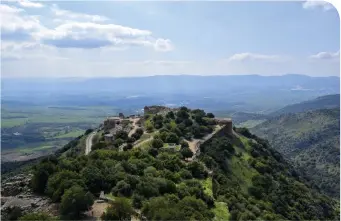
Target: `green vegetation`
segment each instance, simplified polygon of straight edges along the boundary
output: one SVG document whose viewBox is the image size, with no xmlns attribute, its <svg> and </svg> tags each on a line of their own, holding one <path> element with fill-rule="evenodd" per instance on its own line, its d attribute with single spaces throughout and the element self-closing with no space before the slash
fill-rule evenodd
<svg viewBox="0 0 341 221">
<path fill-rule="evenodd" d="M 212 209 L 212 210 L 215 215 L 214 221 L 221 221 L 230 220 L 230 216 L 228 208 L 226 203 L 224 202 L 215 202 L 215 208 Z"/>
<path fill-rule="evenodd" d="M 24 105 L 19 109 L 10 105 L 3 105 L 1 111 L 1 126 L 2 130 L 1 137 L 2 161 L 14 161 L 20 159 L 25 159 L 25 157 L 46 155 L 65 145 L 71 140 L 83 134 L 86 129 L 97 127 L 108 114 L 113 115 L 117 113 L 117 110 L 111 107 L 61 107 L 32 106 Z"/>
<path fill-rule="evenodd" d="M 126 149 L 120 152 L 117 148 L 105 147 L 101 149 L 94 150 L 88 155 L 79 154 L 79 146 L 87 136 L 79 137 L 65 147 L 54 156 L 45 158 L 33 168 L 33 174 L 32 187 L 35 192 L 47 195 L 55 202 L 60 203 L 60 213 L 63 218 L 74 219 L 82 219 L 83 213 L 93 204 L 93 194 L 98 196 L 101 191 L 113 198 L 113 203 L 102 216 L 102 220 L 128 220 L 139 211 L 141 216 L 149 220 L 307 220 L 334 220 L 338 216 L 336 208 L 337 204 L 331 199 L 321 194 L 307 184 L 299 175 L 283 158 L 279 153 L 269 147 L 265 141 L 253 135 L 246 129 L 236 129 L 237 135 L 225 135 L 220 132 L 200 146 L 201 154 L 194 160 L 189 162 L 185 160 L 188 147 L 186 140 L 203 136 L 213 131 L 213 125 L 203 110 L 191 110 L 183 107 L 178 111 L 161 117 L 149 116 L 150 122 L 154 128 L 154 138 L 140 145 L 149 144 L 141 148 Z M 170 151 L 160 145 L 169 139 L 176 139 L 181 151 Z M 126 133 L 117 133 L 119 139 L 126 139 Z"/>
<path fill-rule="evenodd" d="M 339 169 L 340 165 L 339 159 L 340 143 L 339 139 L 340 131 L 340 114 L 339 109 L 325 109 L 293 114 L 281 115 L 265 122 L 252 129 L 254 133 L 269 140 L 271 146 L 277 150 L 293 162 L 296 167 L 300 169 L 311 181 L 327 194 L 339 199 L 339 189 L 340 185 L 339 181 L 340 173 Z"/>
<path fill-rule="evenodd" d="M 75 130 L 73 131 L 72 131 L 68 133 L 56 136 L 55 138 L 72 138 L 82 135 L 84 132 L 84 130 Z"/>
<path fill-rule="evenodd" d="M 19 221 L 39 221 L 37 220 L 42 221 L 55 221 L 59 219 L 57 217 L 53 217 L 46 213 L 41 213 L 33 212 L 35 213 L 30 213 L 23 215 L 25 216 L 20 217 Z"/>
<path fill-rule="evenodd" d="M 130 220 L 132 215 L 135 213 L 131 204 L 128 199 L 116 197 L 115 200 L 116 201 L 111 202 L 111 206 L 107 208 L 106 212 L 101 216 L 101 219 L 106 221 L 119 220 Z"/>
<path fill-rule="evenodd" d="M 334 219 L 338 214 L 336 202 L 318 192 L 307 184 L 289 164 L 283 159 L 279 153 L 269 147 L 265 141 L 251 134 L 245 129 L 241 130 L 237 129 L 235 130 L 243 134 L 248 138 L 239 135 L 239 139 L 232 137 L 215 137 L 201 146 L 201 152 L 200 159 L 205 162 L 207 167 L 214 171 L 212 179 L 212 184 L 213 195 L 216 200 L 220 202 L 225 202 L 228 207 L 231 220 L 254 220 L 258 219 L 267 220 L 293 220 Z M 244 142 L 252 148 L 245 148 L 243 142 L 236 142 L 241 138 L 246 140 Z M 249 154 L 249 158 L 246 162 L 242 155 Z M 252 142 L 246 141 L 247 138 L 255 140 Z M 309 210 L 305 209 L 308 205 Z"/>
</svg>

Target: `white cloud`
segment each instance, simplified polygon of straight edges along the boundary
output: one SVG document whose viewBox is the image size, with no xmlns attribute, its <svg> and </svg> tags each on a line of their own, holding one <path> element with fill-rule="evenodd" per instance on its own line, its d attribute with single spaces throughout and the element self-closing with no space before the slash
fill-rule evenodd
<svg viewBox="0 0 341 221">
<path fill-rule="evenodd" d="M 148 45 L 152 41 L 151 32 L 147 30 L 143 30 L 112 24 L 101 24 L 89 22 L 69 22 L 58 26 L 52 30 L 48 30 L 38 33 L 38 37 L 44 44 L 53 45 L 60 48 L 97 48 L 110 46 L 125 45 Z"/>
<path fill-rule="evenodd" d="M 334 9 L 334 6 L 328 2 L 324 1 L 320 1 L 308 0 L 309 1 L 305 1 L 302 6 L 303 6 L 304 9 L 310 9 L 321 8 L 325 11 L 326 11 Z"/>
<path fill-rule="evenodd" d="M 157 39 L 154 45 L 154 49 L 157 51 L 164 51 L 162 52 L 172 51 L 174 48 L 170 40 L 168 39 Z"/>
<path fill-rule="evenodd" d="M 30 1 L 26 0 L 19 0 L 18 2 L 22 7 L 33 8 L 40 8 L 44 7 L 44 5 L 40 3 Z"/>
<path fill-rule="evenodd" d="M 331 60 L 335 59 L 339 60 L 340 55 L 340 51 L 336 51 L 338 52 L 320 52 L 314 55 L 311 55 L 310 58 L 314 59 L 327 60 Z"/>
<path fill-rule="evenodd" d="M 51 9 L 55 16 L 60 17 L 61 17 L 64 19 L 71 19 L 79 21 L 80 20 L 95 22 L 101 22 L 109 20 L 107 17 L 98 15 L 93 15 L 81 13 L 74 12 L 67 10 L 60 9 L 56 4 L 54 4 Z"/>
<path fill-rule="evenodd" d="M 277 55 L 270 55 L 258 54 L 246 52 L 247 53 L 240 53 L 232 55 L 228 60 L 231 61 L 251 61 L 255 60 L 272 61 L 279 61 L 281 57 Z"/>
<path fill-rule="evenodd" d="M 41 17 L 29 15 L 22 9 L 9 6 L 10 5 L 0 4 L 1 22 L 1 34 L 2 40 L 17 41 L 34 41 L 38 44 L 43 44 L 53 46 L 57 48 L 79 48 L 83 49 L 104 48 L 112 48 L 122 50 L 133 46 L 153 48 L 156 51 L 166 52 L 174 49 L 169 39 L 157 38 L 153 36 L 151 31 L 134 28 L 111 23 L 99 23 L 105 21 L 109 21 L 109 19 L 103 16 L 86 14 L 82 13 L 77 13 L 61 9 L 56 4 L 51 7 L 54 17 Z M 55 26 L 47 28 L 41 24 L 40 18 Z M 31 2 L 21 1 L 20 4 L 31 4 Z"/>
<path fill-rule="evenodd" d="M 25 40 L 32 37 L 32 33 L 44 29 L 37 17 L 23 14 L 24 10 L 19 8 L 12 7 L 4 4 L 0 4 L 1 26 L 1 34 L 2 40 L 10 39 L 13 40 Z"/>
</svg>

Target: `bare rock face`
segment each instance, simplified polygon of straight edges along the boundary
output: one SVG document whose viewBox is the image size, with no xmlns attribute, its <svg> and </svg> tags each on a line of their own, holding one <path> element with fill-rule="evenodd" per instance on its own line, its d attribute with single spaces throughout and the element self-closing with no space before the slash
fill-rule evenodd
<svg viewBox="0 0 341 221">
<path fill-rule="evenodd" d="M 21 174 L 16 176 L 11 177 L 4 181 L 1 187 L 1 196 L 14 196 L 19 194 L 20 193 L 29 191 L 29 186 L 32 176 L 31 174 L 27 174 L 25 175 Z"/>
<path fill-rule="evenodd" d="M 4 220 L 12 218 L 17 215 L 21 215 L 32 212 L 46 212 L 52 214 L 57 214 L 56 204 L 52 204 L 51 200 L 48 197 L 35 195 L 31 190 L 29 186 L 32 178 L 32 174 L 20 174 L 9 178 L 3 181 L 1 188 L 1 216 Z"/>
</svg>

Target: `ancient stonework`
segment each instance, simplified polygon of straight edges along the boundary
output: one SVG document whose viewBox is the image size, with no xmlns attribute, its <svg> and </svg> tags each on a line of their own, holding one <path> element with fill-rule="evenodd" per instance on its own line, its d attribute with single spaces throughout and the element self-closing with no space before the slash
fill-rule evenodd
<svg viewBox="0 0 341 221">
<path fill-rule="evenodd" d="M 222 130 L 227 134 L 228 134 L 232 135 L 233 133 L 233 128 L 232 119 L 230 118 L 217 118 L 216 121 L 216 123 L 220 125 L 224 125 L 224 128 Z"/>
<path fill-rule="evenodd" d="M 120 122 L 120 118 L 116 117 L 114 117 L 106 119 L 103 123 L 103 128 L 105 131 L 115 128 L 118 123 Z"/>
<path fill-rule="evenodd" d="M 144 114 L 156 114 L 160 112 L 166 111 L 170 111 L 172 109 L 167 107 L 161 106 L 145 106 L 144 109 Z"/>
</svg>

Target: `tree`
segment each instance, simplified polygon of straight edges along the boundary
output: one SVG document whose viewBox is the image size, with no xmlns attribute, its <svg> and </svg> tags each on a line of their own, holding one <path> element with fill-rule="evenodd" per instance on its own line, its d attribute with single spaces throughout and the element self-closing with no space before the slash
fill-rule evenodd
<svg viewBox="0 0 341 221">
<path fill-rule="evenodd" d="M 204 167 L 203 164 L 197 161 L 192 161 L 194 162 L 190 162 L 187 166 L 187 169 L 192 172 L 193 177 L 198 178 L 205 178 L 207 176 L 207 172 L 206 172 Z"/>
<path fill-rule="evenodd" d="M 180 152 L 184 159 L 185 158 L 189 158 L 193 156 L 193 152 L 191 151 L 189 147 L 182 147 L 180 151 Z"/>
<path fill-rule="evenodd" d="M 32 187 L 34 192 L 39 193 L 44 193 L 49 176 L 55 172 L 56 170 L 56 168 L 55 164 L 49 161 L 45 162 L 42 162 L 36 166 L 31 183 Z"/>
<path fill-rule="evenodd" d="M 169 133 L 166 139 L 166 142 L 169 143 L 178 143 L 179 141 L 179 140 L 178 136 L 174 133 Z"/>
<path fill-rule="evenodd" d="M 160 139 L 153 139 L 152 142 L 152 147 L 158 149 L 162 147 L 164 146 L 162 145 L 164 145 L 162 140 Z"/>
<path fill-rule="evenodd" d="M 115 137 L 116 140 L 119 139 L 125 140 L 124 141 L 128 139 L 128 133 L 126 131 L 120 130 L 116 132 Z"/>
<path fill-rule="evenodd" d="M 131 220 L 131 216 L 134 214 L 134 211 L 131 205 L 127 199 L 123 198 L 115 198 L 115 200 L 110 207 L 107 208 L 107 211 L 102 214 L 101 219 L 107 221 L 118 220 L 123 221 L 127 220 Z"/>
<path fill-rule="evenodd" d="M 69 218 L 79 218 L 83 212 L 89 210 L 90 206 L 92 205 L 94 201 L 93 196 L 90 192 L 85 192 L 83 188 L 77 185 L 75 185 L 66 191 L 62 197 L 60 208 L 61 214 Z"/>
<path fill-rule="evenodd" d="M 215 117 L 213 113 L 208 113 L 205 115 L 209 118 L 214 118 Z"/>
<path fill-rule="evenodd" d="M 132 201 L 134 208 L 140 209 L 142 207 L 142 203 L 145 199 L 144 197 L 138 194 L 136 194 L 134 193 L 132 197 Z"/>
<path fill-rule="evenodd" d="M 133 145 L 130 143 L 127 144 L 127 145 L 123 147 L 124 152 L 125 151 L 129 150 L 133 148 Z"/>
<path fill-rule="evenodd" d="M 175 119 L 175 116 L 173 111 L 171 111 L 166 114 L 166 118 L 173 119 Z"/>
<path fill-rule="evenodd" d="M 87 129 L 84 134 L 87 135 L 91 133 L 92 131 L 93 133 L 93 129 Z"/>
<path fill-rule="evenodd" d="M 114 142 L 114 146 L 117 147 L 121 146 L 124 142 L 124 140 L 120 138 L 118 140 L 117 138 Z"/>
<path fill-rule="evenodd" d="M 133 137 L 128 137 L 127 142 L 128 143 L 133 143 L 137 140 Z"/>
<path fill-rule="evenodd" d="M 181 148 L 189 147 L 188 141 L 187 143 L 185 140 L 183 140 L 180 142 Z"/>
<path fill-rule="evenodd" d="M 46 192 L 51 198 L 53 202 L 59 202 L 61 198 L 65 191 L 75 185 L 82 186 L 80 187 L 85 187 L 85 185 L 84 181 L 78 173 L 71 171 L 65 170 L 63 170 L 59 172 L 54 174 L 49 178 L 47 186 Z"/>
<path fill-rule="evenodd" d="M 188 119 L 189 117 L 189 113 L 188 112 L 184 110 L 181 110 L 177 112 L 177 119 Z"/>
<path fill-rule="evenodd" d="M 141 135 L 144 133 L 143 129 L 141 128 L 137 128 L 136 130 L 136 134 L 137 133 Z"/>
<path fill-rule="evenodd" d="M 93 165 L 88 165 L 90 166 L 86 166 L 81 172 L 81 175 L 85 182 L 89 190 L 93 193 L 99 193 L 104 187 L 103 183 L 104 177 L 101 172 L 101 170 Z"/>
<path fill-rule="evenodd" d="M 94 143 L 96 144 L 92 145 L 92 150 L 102 149 L 106 148 L 106 143 L 102 142 L 97 142 L 99 143 Z"/>
<path fill-rule="evenodd" d="M 121 182 L 120 180 L 112 190 L 112 193 L 116 196 L 121 196 L 130 197 L 132 193 L 132 189 L 130 185 L 130 184 L 127 183 L 123 180 L 121 180 Z"/>
<path fill-rule="evenodd" d="M 46 213 L 40 212 L 34 212 L 32 213 L 28 213 L 23 216 L 19 218 L 19 221 L 52 221 L 59 220 L 55 217 L 53 217 Z"/>
<path fill-rule="evenodd" d="M 132 138 L 136 139 L 134 140 L 139 140 L 141 136 L 139 133 L 136 132 L 132 134 Z"/>
<path fill-rule="evenodd" d="M 165 142 L 166 142 L 167 137 L 169 133 L 165 131 L 161 132 L 160 133 L 160 137 L 164 143 Z"/>
</svg>

